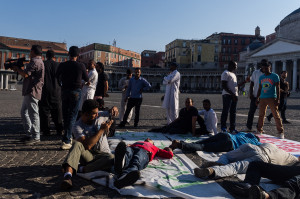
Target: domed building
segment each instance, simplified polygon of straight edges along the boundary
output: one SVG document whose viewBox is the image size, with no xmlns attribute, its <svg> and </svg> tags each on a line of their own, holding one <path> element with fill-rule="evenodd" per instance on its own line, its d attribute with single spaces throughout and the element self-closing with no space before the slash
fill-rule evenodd
<svg viewBox="0 0 300 199">
<path fill-rule="evenodd" d="M 276 33 L 276 39 L 252 51 L 246 55 L 246 65 L 245 72 L 249 71 L 249 68 L 255 65 L 263 59 L 269 60 L 272 64 L 272 72 L 280 73 L 282 71 L 288 71 L 288 76 L 287 80 L 290 84 L 290 89 L 296 91 L 299 87 L 300 57 L 300 8 L 297 9 L 285 17 L 275 29 Z M 254 43 L 252 47 L 256 48 L 258 44 Z"/>
</svg>

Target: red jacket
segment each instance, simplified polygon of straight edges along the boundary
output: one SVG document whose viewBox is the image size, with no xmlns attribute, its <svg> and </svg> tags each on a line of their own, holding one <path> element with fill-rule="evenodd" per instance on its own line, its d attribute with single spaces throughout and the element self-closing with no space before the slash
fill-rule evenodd
<svg viewBox="0 0 300 199">
<path fill-rule="evenodd" d="M 150 158 L 149 162 L 152 161 L 156 154 L 159 157 L 170 159 L 173 157 L 173 153 L 172 151 L 168 151 L 161 149 L 160 149 L 149 142 L 145 142 L 141 141 L 142 142 L 137 142 L 129 146 L 132 147 L 136 147 L 141 148 L 149 152 L 151 155 L 149 156 Z"/>
</svg>

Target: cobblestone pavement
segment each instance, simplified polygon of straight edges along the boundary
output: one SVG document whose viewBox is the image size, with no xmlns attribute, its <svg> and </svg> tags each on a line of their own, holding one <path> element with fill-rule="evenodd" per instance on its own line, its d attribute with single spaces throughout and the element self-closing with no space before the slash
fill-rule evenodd
<svg viewBox="0 0 300 199">
<path fill-rule="evenodd" d="M 0 91 L 0 198 L 123 198 L 116 191 L 100 186 L 75 176 L 73 179 L 74 188 L 69 192 L 61 192 L 59 187 L 62 177 L 61 164 L 67 153 L 59 149 L 61 141 L 59 136 L 54 135 L 46 137 L 42 136 L 42 141 L 34 146 L 24 146 L 18 141 L 22 133 L 22 127 L 20 115 L 20 111 L 22 100 L 20 89 L 17 91 Z M 155 126 L 161 126 L 166 123 L 165 116 L 165 111 L 160 107 L 161 103 L 160 99 L 163 94 L 159 94 L 145 93 L 142 106 L 139 127 L 135 130 L 131 125 L 125 129 L 136 131 L 146 131 Z M 300 125 L 299 113 L 300 105 L 299 97 L 292 95 L 289 99 L 288 103 L 287 118 L 293 123 L 285 126 L 286 138 L 294 140 L 300 141 L 299 129 Z M 180 107 L 183 107 L 185 98 L 189 96 L 194 100 L 194 105 L 198 108 L 202 107 L 201 101 L 207 98 L 211 100 L 213 109 L 217 112 L 219 119 L 222 108 L 222 100 L 220 94 L 180 94 Z M 238 105 L 237 130 L 244 130 L 249 106 L 249 100 L 244 96 L 240 96 Z M 121 93 L 110 93 L 110 97 L 105 100 L 106 106 L 119 106 L 121 97 Z M 276 135 L 276 126 L 267 122 L 265 126 L 266 133 Z M 200 158 L 194 154 L 187 154 L 199 167 L 202 163 Z M 129 195 L 125 198 L 132 198 Z"/>
</svg>

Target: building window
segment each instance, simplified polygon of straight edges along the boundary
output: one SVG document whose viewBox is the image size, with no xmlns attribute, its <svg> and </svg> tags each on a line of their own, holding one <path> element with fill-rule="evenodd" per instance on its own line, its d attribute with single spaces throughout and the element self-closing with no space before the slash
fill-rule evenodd
<svg viewBox="0 0 300 199">
<path fill-rule="evenodd" d="M 238 39 L 235 39 L 234 42 L 235 45 L 239 44 L 238 43 Z"/>
<path fill-rule="evenodd" d="M 228 48 L 228 53 L 231 53 L 231 47 Z"/>
<path fill-rule="evenodd" d="M 184 40 L 183 45 L 184 49 L 186 46 L 186 42 Z"/>
<path fill-rule="evenodd" d="M 237 53 L 237 48 L 235 47 L 234 49 L 234 53 Z"/>
<path fill-rule="evenodd" d="M 214 61 L 217 62 L 218 62 L 218 56 L 214 56 Z"/>
<path fill-rule="evenodd" d="M 215 53 L 218 53 L 218 46 L 216 44 L 215 49 Z"/>
<path fill-rule="evenodd" d="M 202 47 L 201 45 L 198 45 L 198 53 L 201 53 Z"/>
<path fill-rule="evenodd" d="M 223 43 L 225 46 L 226 43 L 226 39 L 223 39 Z"/>
<path fill-rule="evenodd" d="M 201 55 L 198 55 L 198 57 L 197 61 L 200 62 L 201 62 Z"/>
<path fill-rule="evenodd" d="M 224 47 L 223 46 L 222 52 L 225 53 L 226 52 L 226 48 Z"/>
<path fill-rule="evenodd" d="M 226 61 L 226 56 L 222 56 L 222 61 Z"/>
<path fill-rule="evenodd" d="M 242 45 L 245 45 L 245 39 L 242 39 L 241 42 Z"/>
<path fill-rule="evenodd" d="M 231 43 L 231 39 L 228 39 L 228 45 L 232 44 Z"/>
</svg>

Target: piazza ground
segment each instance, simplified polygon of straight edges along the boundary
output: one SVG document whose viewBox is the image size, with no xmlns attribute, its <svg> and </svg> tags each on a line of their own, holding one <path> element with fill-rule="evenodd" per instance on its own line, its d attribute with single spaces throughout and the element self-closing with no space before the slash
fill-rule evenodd
<svg viewBox="0 0 300 199">
<path fill-rule="evenodd" d="M 49 137 L 41 137 L 41 142 L 33 146 L 25 146 L 18 142 L 21 135 L 22 129 L 20 114 L 22 99 L 19 85 L 17 91 L 0 91 L 0 198 L 132 198 L 129 196 L 121 196 L 115 191 L 95 184 L 75 176 L 73 180 L 74 188 L 69 192 L 61 192 L 59 188 L 62 177 L 61 164 L 66 156 L 67 152 L 59 149 L 61 142 L 59 137 L 54 135 Z M 161 98 L 164 93 L 143 93 L 144 96 L 141 110 L 139 127 L 137 129 L 133 128 L 133 122 L 124 130 L 137 131 L 147 131 L 151 128 L 166 125 L 165 110 L 161 108 Z M 288 108 L 286 112 L 287 118 L 292 124 L 284 125 L 286 138 L 291 140 L 300 141 L 300 136 L 299 132 L 300 126 L 300 95 L 294 92 L 288 100 Z M 220 94 L 189 94 L 185 93 L 180 95 L 180 108 L 184 107 L 184 102 L 187 97 L 193 98 L 195 107 L 199 109 L 202 108 L 202 100 L 206 99 L 210 99 L 212 103 L 212 108 L 217 112 L 218 120 L 220 122 L 220 116 L 222 109 L 222 99 Z M 250 100 L 245 96 L 240 96 L 237 108 L 237 130 L 244 131 L 249 107 Z M 105 105 L 109 107 L 114 106 L 120 107 L 121 93 L 109 93 L 110 97 L 105 99 Z M 267 134 L 276 135 L 276 128 L 273 119 L 273 123 L 266 122 L 264 130 Z M 194 154 L 186 154 L 199 166 L 203 163 L 200 157 Z M 222 185 L 222 180 L 217 181 Z M 256 126 L 257 117 L 254 120 Z M 257 110 L 256 116 L 259 114 Z M 218 130 L 220 130 L 219 122 Z"/>
</svg>

